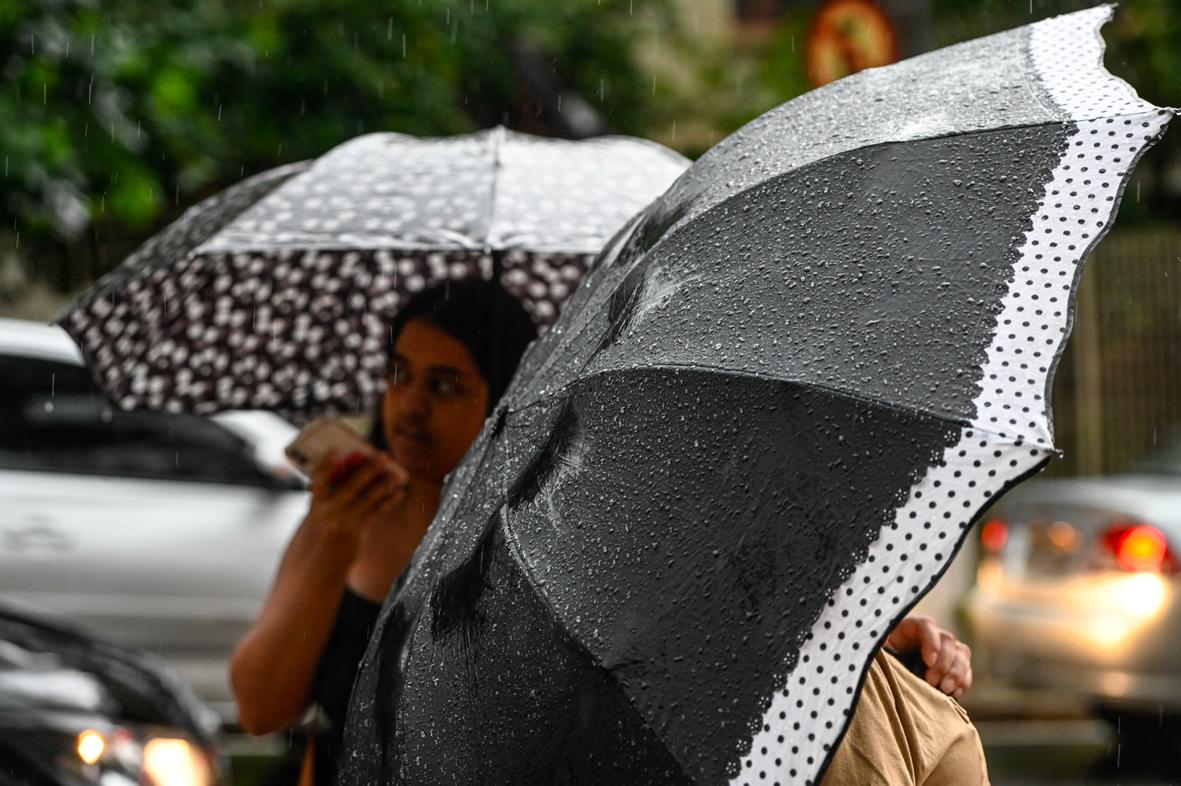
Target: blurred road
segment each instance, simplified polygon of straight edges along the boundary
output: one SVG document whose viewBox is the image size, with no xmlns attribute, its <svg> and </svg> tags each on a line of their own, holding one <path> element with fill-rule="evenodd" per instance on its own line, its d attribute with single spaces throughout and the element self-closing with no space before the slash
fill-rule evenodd
<svg viewBox="0 0 1181 786">
<path fill-rule="evenodd" d="M 1060 786 L 1088 786 L 1100 784 L 1121 784 L 1125 786 L 1159 786 L 1181 783 L 1181 777 L 1176 769 L 1170 771 L 1152 756 L 1144 757 L 1123 750 L 1113 729 L 1102 721 L 1088 719 L 1062 720 L 982 721 L 977 724 L 986 752 L 993 786 L 1039 786 L 1053 784 Z"/>
<path fill-rule="evenodd" d="M 1091 715 L 1086 707 L 1067 697 L 1048 692 L 1014 691 L 985 683 L 974 686 L 965 704 L 979 731 L 988 761 L 992 786 L 1094 786 L 1112 784 L 1123 786 L 1163 786 L 1181 783 L 1181 756 L 1176 743 L 1146 742 Z"/>
</svg>

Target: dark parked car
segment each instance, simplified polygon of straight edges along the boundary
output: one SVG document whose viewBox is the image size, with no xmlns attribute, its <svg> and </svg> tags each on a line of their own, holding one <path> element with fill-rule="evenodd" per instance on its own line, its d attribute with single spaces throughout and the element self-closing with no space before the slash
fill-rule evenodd
<svg viewBox="0 0 1181 786">
<path fill-rule="evenodd" d="M 162 661 L 143 652 L 103 641 L 0 605 L 0 786 L 214 786 L 223 782 L 215 740 L 218 716 L 198 699 Z"/>
</svg>

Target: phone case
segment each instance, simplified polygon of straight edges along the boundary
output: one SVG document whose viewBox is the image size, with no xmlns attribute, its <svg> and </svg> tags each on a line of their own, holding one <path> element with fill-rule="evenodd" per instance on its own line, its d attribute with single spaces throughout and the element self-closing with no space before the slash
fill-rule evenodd
<svg viewBox="0 0 1181 786">
<path fill-rule="evenodd" d="M 343 456 L 364 447 L 364 439 L 355 431 L 337 420 L 326 419 L 313 422 L 304 428 L 294 441 L 286 449 L 286 455 L 296 467 L 305 474 L 310 476 L 324 459 L 333 454 Z"/>
</svg>

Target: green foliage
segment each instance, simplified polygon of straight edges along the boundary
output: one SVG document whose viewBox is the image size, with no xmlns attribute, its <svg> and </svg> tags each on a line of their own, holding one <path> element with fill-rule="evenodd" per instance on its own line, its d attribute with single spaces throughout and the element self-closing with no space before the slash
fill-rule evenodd
<svg viewBox="0 0 1181 786">
<path fill-rule="evenodd" d="M 526 116 L 532 109 L 513 50 L 520 39 L 541 47 L 559 80 L 581 94 L 620 132 L 642 132 L 648 106 L 632 58 L 636 33 L 630 0 L 461 0 L 405 0 L 381 4 L 365 0 L 253 0 L 239 3 L 220 0 L 0 0 L 0 230 L 22 231 L 30 243 L 68 241 L 94 225 L 141 236 L 186 205 L 255 171 L 317 155 L 359 133 L 384 129 L 422 135 L 459 133 Z"/>
<path fill-rule="evenodd" d="M 538 103 L 538 75 L 590 102 L 613 131 L 652 137 L 694 157 L 760 113 L 807 90 L 802 55 L 808 24 L 819 0 L 786 3 L 778 20 L 752 27 L 736 25 L 728 0 L 312 0 L 0 0 L 0 253 L 9 251 L 18 232 L 21 253 L 43 265 L 55 258 L 56 272 L 40 272 L 60 289 L 83 285 L 186 206 L 250 174 L 290 161 L 311 158 L 360 133 L 386 129 L 427 136 L 458 133 L 501 123 L 540 133 L 555 131 Z M 1181 5 L 1174 0 L 1124 0 L 1115 23 L 1106 28 L 1107 64 L 1157 104 L 1181 106 Z M 1094 4 L 1092 0 L 930 0 L 930 46 L 942 46 Z M 1121 221 L 1162 215 L 1161 183 L 1181 168 L 1181 136 L 1173 132 L 1140 167 L 1121 210 Z"/>
</svg>

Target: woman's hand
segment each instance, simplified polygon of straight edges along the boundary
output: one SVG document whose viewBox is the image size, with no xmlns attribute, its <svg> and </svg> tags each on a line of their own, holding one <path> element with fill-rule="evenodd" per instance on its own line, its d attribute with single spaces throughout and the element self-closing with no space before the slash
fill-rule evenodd
<svg viewBox="0 0 1181 786">
<path fill-rule="evenodd" d="M 970 688 L 973 680 L 970 648 L 948 631 L 941 628 L 930 616 L 914 615 L 901 620 L 886 639 L 885 646 L 895 652 L 904 653 L 919 650 L 923 663 L 928 667 L 924 678 L 929 684 L 950 696 L 959 700 Z"/>
<path fill-rule="evenodd" d="M 311 701 L 311 688 L 321 655 L 332 630 L 343 587 L 366 533 L 377 524 L 395 519 L 406 496 L 407 474 L 387 455 L 367 446 L 342 458 L 332 457 L 313 473 L 312 507 L 285 552 L 273 586 L 258 619 L 236 647 L 231 664 L 230 681 L 238 704 L 240 726 L 251 734 L 263 734 L 296 724 Z"/>
<path fill-rule="evenodd" d="M 318 541 L 351 560 L 364 534 L 370 527 L 395 515 L 406 496 L 408 474 L 387 454 L 367 446 L 342 457 L 333 457 L 321 463 L 312 476 L 312 501 L 306 522 L 315 532 Z"/>
</svg>

